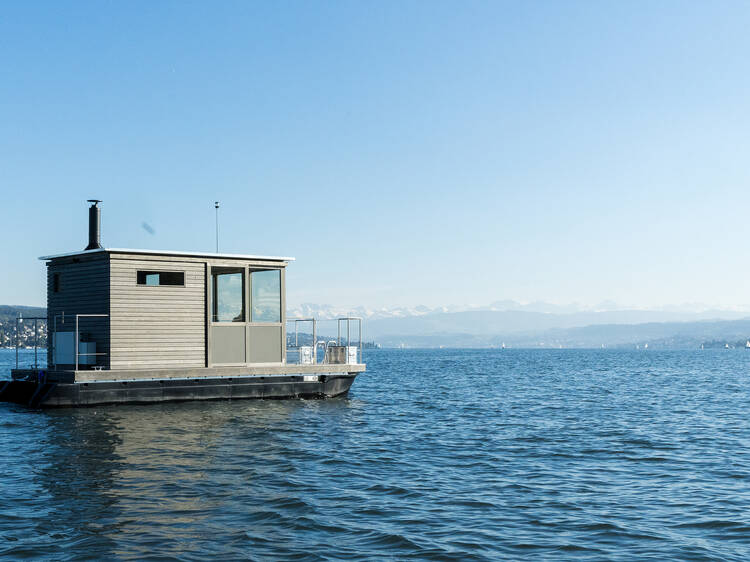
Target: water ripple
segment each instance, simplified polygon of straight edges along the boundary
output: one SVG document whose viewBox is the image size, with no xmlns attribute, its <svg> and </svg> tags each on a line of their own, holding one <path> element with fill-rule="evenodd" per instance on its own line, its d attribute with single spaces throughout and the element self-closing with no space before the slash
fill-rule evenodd
<svg viewBox="0 0 750 562">
<path fill-rule="evenodd" d="M 441 560 L 557 559 L 698 559 L 747 560 L 750 556 L 750 418 L 746 411 L 750 396 L 750 352 L 719 352 L 385 350 L 368 353 L 368 373 L 358 379 L 348 397 L 334 400 L 241 401 L 38 411 L 0 404 L 0 556 L 15 559 L 146 559 L 355 560 L 421 558 Z M 15 357 L 0 350 L 0 368 Z"/>
</svg>

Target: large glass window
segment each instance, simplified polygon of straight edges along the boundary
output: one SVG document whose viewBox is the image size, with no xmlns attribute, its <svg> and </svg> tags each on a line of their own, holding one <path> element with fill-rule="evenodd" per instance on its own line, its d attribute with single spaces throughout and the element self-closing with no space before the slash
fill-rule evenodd
<svg viewBox="0 0 750 562">
<path fill-rule="evenodd" d="M 276 323 L 281 322 L 281 279 L 279 270 L 251 271 L 251 322 L 272 322 Z"/>
<path fill-rule="evenodd" d="M 245 322 L 244 297 L 244 269 L 228 268 L 212 268 L 211 274 L 212 278 L 212 289 L 213 301 L 211 305 L 213 322 Z"/>
</svg>

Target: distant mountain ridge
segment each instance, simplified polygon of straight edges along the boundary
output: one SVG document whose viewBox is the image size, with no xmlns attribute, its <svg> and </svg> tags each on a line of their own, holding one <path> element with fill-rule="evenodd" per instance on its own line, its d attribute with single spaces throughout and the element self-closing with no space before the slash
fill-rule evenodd
<svg viewBox="0 0 750 562">
<path fill-rule="evenodd" d="M 427 307 L 380 309 L 355 308 L 351 309 L 307 304 L 287 311 L 289 319 L 296 315 L 323 319 L 351 315 L 365 317 L 364 333 L 367 339 L 372 339 L 385 346 L 436 347 L 440 346 L 481 347 L 508 345 L 527 347 L 588 347 L 644 345 L 685 348 L 699 347 L 703 341 L 726 338 L 730 342 L 750 335 L 750 312 L 740 309 L 716 309 L 699 305 L 670 306 L 655 310 L 639 309 L 617 309 L 615 303 L 604 303 L 596 309 L 584 309 L 577 305 L 550 305 L 546 303 L 530 303 L 526 305 L 512 301 L 499 301 L 488 306 L 453 311 L 448 307 L 431 308 Z"/>
<path fill-rule="evenodd" d="M 471 334 L 456 332 L 449 332 L 429 334 L 398 334 L 381 336 L 375 340 L 385 347 L 473 347 L 562 348 L 639 348 L 662 349 L 698 349 L 704 344 L 709 347 L 741 346 L 750 339 L 750 317 L 738 320 L 628 324 L 603 324 L 580 327 L 551 329 L 544 331 L 509 334 Z"/>
<path fill-rule="evenodd" d="M 473 311 L 450 313 L 434 313 L 415 317 L 372 319 L 367 322 L 368 332 L 375 337 L 394 333 L 423 335 L 445 333 L 463 333 L 477 335 L 508 335 L 533 332 L 542 332 L 555 329 L 566 329 L 600 325 L 628 325 L 652 323 L 670 323 L 727 320 L 733 320 L 750 316 L 746 313 L 739 313 L 733 318 L 718 318 L 714 312 L 696 313 L 672 313 L 657 311 L 626 311 L 565 313 L 557 314 L 520 311 Z"/>
</svg>

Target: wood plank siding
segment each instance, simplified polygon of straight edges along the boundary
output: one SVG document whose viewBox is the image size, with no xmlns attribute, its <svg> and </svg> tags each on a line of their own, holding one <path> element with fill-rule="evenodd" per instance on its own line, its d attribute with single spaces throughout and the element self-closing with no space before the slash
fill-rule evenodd
<svg viewBox="0 0 750 562">
<path fill-rule="evenodd" d="M 206 299 L 205 260 L 164 256 L 112 254 L 110 258 L 110 304 L 111 370 L 181 367 L 205 367 L 206 355 Z M 159 271 L 184 272 L 185 286 L 150 286 L 137 284 L 137 273 L 139 271 Z"/>
<path fill-rule="evenodd" d="M 109 314 L 109 255 L 105 253 L 97 254 L 55 259 L 47 263 L 47 300 L 49 333 L 56 327 L 58 332 L 75 330 L 75 314 Z M 110 338 L 108 321 L 105 317 L 95 319 L 81 319 L 79 323 L 79 332 L 84 340 L 95 341 L 97 346 L 97 353 L 109 353 Z M 109 355 L 104 355 L 97 358 L 97 364 L 105 368 L 109 368 Z M 52 344 L 48 348 L 48 364 L 53 365 Z M 58 319 L 55 325 L 55 315 Z"/>
</svg>

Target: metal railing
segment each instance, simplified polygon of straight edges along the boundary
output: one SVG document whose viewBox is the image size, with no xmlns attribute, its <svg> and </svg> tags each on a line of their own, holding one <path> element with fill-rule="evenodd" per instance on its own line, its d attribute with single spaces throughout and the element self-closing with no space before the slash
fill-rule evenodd
<svg viewBox="0 0 750 562">
<path fill-rule="evenodd" d="M 362 317 L 343 317 L 337 319 L 338 338 L 337 339 L 338 345 L 341 345 L 341 328 L 342 322 L 346 322 L 346 346 L 350 348 L 351 344 L 350 330 L 352 321 L 356 321 L 358 324 L 358 352 L 359 357 L 358 362 L 363 364 L 362 333 Z"/>
<path fill-rule="evenodd" d="M 311 364 L 318 364 L 318 348 L 323 347 L 323 358 L 321 364 L 340 362 L 349 362 L 348 350 L 352 347 L 351 342 L 352 323 L 357 322 L 357 334 L 358 342 L 356 346 L 356 353 L 355 362 L 363 363 L 362 317 L 343 317 L 329 320 L 318 320 L 314 318 L 296 318 L 286 319 L 287 323 L 295 322 L 293 344 L 288 335 L 286 339 L 287 351 L 296 351 L 299 356 L 297 362 L 302 364 L 304 352 L 311 353 Z M 318 342 L 318 323 L 337 322 L 337 339 L 322 339 Z M 300 344 L 299 322 L 312 323 L 312 340 L 310 346 Z M 332 347 L 344 348 L 336 350 Z M 331 359 L 337 356 L 337 360 Z M 310 347 L 309 351 L 304 349 Z M 343 339 L 343 334 L 347 336 Z"/>
<path fill-rule="evenodd" d="M 15 365 L 17 370 L 19 367 L 20 331 L 19 327 L 25 320 L 34 321 L 34 369 L 38 369 L 38 346 L 39 330 L 38 325 L 40 320 L 46 323 L 48 318 L 44 317 L 25 317 L 19 316 L 16 318 L 15 333 Z M 49 338 L 49 332 L 48 334 L 48 340 Z"/>
<path fill-rule="evenodd" d="M 316 326 L 317 322 L 315 318 L 296 318 L 294 319 L 288 319 L 287 322 L 294 322 L 295 338 L 294 348 L 300 353 L 301 349 L 299 343 L 299 335 L 298 328 L 300 322 L 308 323 L 312 323 L 312 362 L 317 364 Z M 300 360 L 301 362 L 301 355 Z"/>
</svg>

